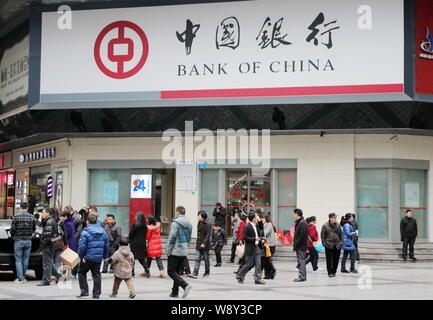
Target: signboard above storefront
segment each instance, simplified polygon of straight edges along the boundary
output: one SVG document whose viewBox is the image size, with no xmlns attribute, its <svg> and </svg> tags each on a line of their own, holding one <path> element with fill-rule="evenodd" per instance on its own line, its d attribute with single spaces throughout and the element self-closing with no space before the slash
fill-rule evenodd
<svg viewBox="0 0 433 320">
<path fill-rule="evenodd" d="M 386 100 L 405 99 L 404 88 L 404 16 L 403 0 L 378 0 L 365 5 L 365 1 L 322 0 L 309 0 L 301 2 L 293 0 L 269 0 L 169 6 L 86 10 L 73 11 L 72 28 L 63 30 L 58 27 L 59 12 L 42 12 L 40 101 L 34 108 L 67 108 L 202 105 L 204 101 L 209 105 L 220 105 L 248 103 L 268 103 L 297 101 L 308 102 L 319 101 Z"/>
</svg>

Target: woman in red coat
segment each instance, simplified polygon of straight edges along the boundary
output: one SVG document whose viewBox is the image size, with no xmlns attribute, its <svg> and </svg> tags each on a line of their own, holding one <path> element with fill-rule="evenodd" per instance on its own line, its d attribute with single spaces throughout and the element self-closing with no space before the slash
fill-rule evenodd
<svg viewBox="0 0 433 320">
<path fill-rule="evenodd" d="M 162 254 L 162 246 L 160 230 L 160 224 L 154 216 L 149 216 L 148 219 L 148 227 L 147 225 L 148 230 L 146 236 L 148 241 L 147 254 L 147 260 L 148 268 L 150 268 L 153 259 L 155 258 L 157 262 L 158 268 L 160 272 L 160 278 L 165 278 L 164 269 L 161 258 Z"/>
<path fill-rule="evenodd" d="M 311 262 L 313 269 L 313 271 L 318 271 L 322 270 L 318 267 L 319 256 L 314 246 L 314 242 L 315 242 L 319 240 L 319 236 L 316 228 L 316 224 L 317 222 L 316 217 L 313 216 L 306 219 L 306 220 L 308 224 L 308 236 L 307 240 L 308 244 L 308 249 L 309 253 L 307 259 L 306 258 L 306 263 L 307 265 L 310 261 Z"/>
</svg>

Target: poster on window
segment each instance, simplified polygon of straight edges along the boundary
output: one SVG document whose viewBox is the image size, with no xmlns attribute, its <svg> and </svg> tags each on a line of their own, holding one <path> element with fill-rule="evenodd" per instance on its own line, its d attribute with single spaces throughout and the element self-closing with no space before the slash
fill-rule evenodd
<svg viewBox="0 0 433 320">
<path fill-rule="evenodd" d="M 147 199 L 152 198 L 152 175 L 146 174 L 142 175 L 131 175 L 131 199 Z"/>
</svg>

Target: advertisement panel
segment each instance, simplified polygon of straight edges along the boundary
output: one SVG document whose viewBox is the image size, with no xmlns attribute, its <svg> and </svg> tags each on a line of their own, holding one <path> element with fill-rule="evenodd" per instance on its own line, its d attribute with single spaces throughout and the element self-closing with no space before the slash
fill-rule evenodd
<svg viewBox="0 0 433 320">
<path fill-rule="evenodd" d="M 46 11 L 42 15 L 41 74 L 41 102 L 122 101 L 183 101 L 184 106 L 194 99 L 222 99 L 221 104 L 228 104 L 223 98 L 316 96 L 402 93 L 404 89 L 404 15 L 403 0 L 350 1 L 336 0 L 308 0 L 301 2 L 293 0 L 258 0 L 237 2 L 74 11 L 71 29 L 60 29 L 58 25 L 59 13 Z"/>
</svg>

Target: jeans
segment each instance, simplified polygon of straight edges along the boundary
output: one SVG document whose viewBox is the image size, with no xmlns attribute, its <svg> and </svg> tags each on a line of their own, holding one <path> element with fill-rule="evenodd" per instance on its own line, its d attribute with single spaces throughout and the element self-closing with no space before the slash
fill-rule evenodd
<svg viewBox="0 0 433 320">
<path fill-rule="evenodd" d="M 325 248 L 326 259 L 328 275 L 332 275 L 331 274 L 335 275 L 337 270 L 340 256 L 341 251 L 335 247 L 331 249 L 327 248 Z"/>
<path fill-rule="evenodd" d="M 341 270 L 345 270 L 346 268 L 346 263 L 347 257 L 350 253 L 351 265 L 350 270 L 353 271 L 355 270 L 355 266 L 356 254 L 355 250 L 350 250 L 352 251 L 347 250 L 343 250 L 343 255 L 341 263 Z"/>
<path fill-rule="evenodd" d="M 157 264 L 159 271 L 163 271 L 164 269 L 163 263 L 162 262 L 161 257 L 154 258 L 148 257 L 147 260 L 147 264 L 149 269 L 151 265 L 153 259 L 156 259 Z"/>
<path fill-rule="evenodd" d="M 14 242 L 14 252 L 16 268 L 17 278 L 24 281 L 29 261 L 32 244 L 32 240 L 18 240 Z"/>
<path fill-rule="evenodd" d="M 306 251 L 304 250 L 297 250 L 296 252 L 297 260 L 298 278 L 304 280 L 306 280 Z"/>
<path fill-rule="evenodd" d="M 170 277 L 173 281 L 172 294 L 174 295 L 178 295 L 179 293 L 179 287 L 182 287 L 184 290 L 188 285 L 188 284 L 180 275 L 183 270 L 184 267 L 185 257 L 179 256 L 169 256 L 168 259 L 168 267 L 167 265 L 168 272 L 167 272 Z"/>
<path fill-rule="evenodd" d="M 319 255 L 315 248 L 314 249 L 314 245 L 313 247 L 308 247 L 309 254 L 307 258 L 306 263 L 307 264 L 311 262 L 313 269 L 313 271 L 316 271 L 318 269 L 318 265 Z"/>
<path fill-rule="evenodd" d="M 43 273 L 43 280 L 44 282 L 48 282 L 51 280 L 51 276 L 54 275 L 57 279 L 61 277 L 61 275 L 55 267 L 54 264 L 54 252 L 52 248 L 50 247 L 46 247 L 48 248 L 43 248 L 42 253 Z"/>
<path fill-rule="evenodd" d="M 407 258 L 407 251 L 409 245 L 409 257 L 412 258 L 414 257 L 414 249 L 415 237 L 404 237 L 403 240 L 403 253 L 402 251 L 403 258 Z"/>
<path fill-rule="evenodd" d="M 87 274 L 90 270 L 92 275 L 93 281 L 93 296 L 99 297 L 101 293 L 101 275 L 100 271 L 101 267 L 101 262 L 97 262 L 87 261 L 83 262 L 82 260 L 79 267 L 79 276 L 78 274 L 80 290 L 82 295 L 88 295 L 89 291 L 87 280 Z"/>
<path fill-rule="evenodd" d="M 214 250 L 215 251 L 216 261 L 217 264 L 221 264 L 222 262 L 221 256 L 221 252 L 223 248 L 223 246 L 221 245 L 217 245 Z"/>
<path fill-rule="evenodd" d="M 242 267 L 237 274 L 237 279 L 243 278 L 250 269 L 255 266 L 255 271 L 254 275 L 255 281 L 259 281 L 261 279 L 260 275 L 261 271 L 261 259 L 260 250 L 258 246 L 256 246 L 253 254 L 245 257 L 245 263 Z"/>
<path fill-rule="evenodd" d="M 203 259 L 205 263 L 205 274 L 210 274 L 210 267 L 209 250 L 201 249 L 197 250 L 196 251 L 195 259 L 194 274 L 197 275 L 198 275 L 202 258 L 204 258 Z"/>
</svg>

